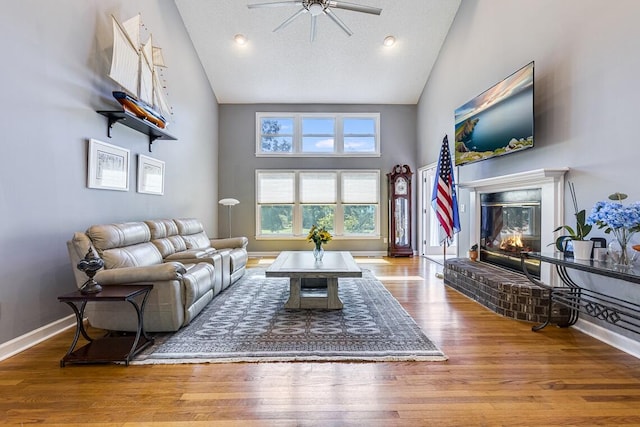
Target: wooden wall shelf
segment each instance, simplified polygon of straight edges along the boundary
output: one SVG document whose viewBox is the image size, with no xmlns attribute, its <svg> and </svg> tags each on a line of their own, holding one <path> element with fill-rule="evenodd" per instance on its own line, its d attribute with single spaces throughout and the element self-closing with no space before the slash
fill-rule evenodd
<svg viewBox="0 0 640 427">
<path fill-rule="evenodd" d="M 130 128 L 147 135 L 149 139 L 149 152 L 151 152 L 153 142 L 158 139 L 167 140 L 175 140 L 178 139 L 158 127 L 147 121 L 139 118 L 129 112 L 122 110 L 99 110 L 98 113 L 108 118 L 107 136 L 111 139 L 111 130 L 114 123 L 120 123 Z"/>
</svg>

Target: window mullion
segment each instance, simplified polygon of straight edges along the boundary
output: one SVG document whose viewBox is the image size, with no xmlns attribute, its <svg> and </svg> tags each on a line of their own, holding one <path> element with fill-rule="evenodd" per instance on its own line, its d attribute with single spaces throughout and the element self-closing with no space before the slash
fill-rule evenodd
<svg viewBox="0 0 640 427">
<path fill-rule="evenodd" d="M 344 235 L 344 211 L 342 203 L 342 171 L 336 171 L 336 177 L 337 181 L 336 190 L 336 208 L 334 225 L 336 230 L 336 235 Z"/>
<path fill-rule="evenodd" d="M 295 186 L 294 197 L 293 220 L 293 234 L 297 236 L 297 235 L 301 235 L 302 229 L 302 209 L 300 201 L 300 171 L 295 171 Z"/>
<path fill-rule="evenodd" d="M 344 119 L 343 115 L 339 114 L 341 115 L 336 115 L 336 134 L 335 138 L 336 148 L 336 154 L 343 154 L 344 152 L 343 120 Z"/>
</svg>

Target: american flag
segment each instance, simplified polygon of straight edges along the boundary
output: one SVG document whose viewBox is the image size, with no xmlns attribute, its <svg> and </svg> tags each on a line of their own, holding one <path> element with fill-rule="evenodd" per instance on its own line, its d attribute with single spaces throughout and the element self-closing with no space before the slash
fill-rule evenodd
<svg viewBox="0 0 640 427">
<path fill-rule="evenodd" d="M 432 206 L 440 224 L 449 241 L 452 239 L 454 234 L 460 231 L 460 227 L 457 198 L 455 190 L 455 182 L 453 174 L 451 159 L 448 142 L 448 138 L 446 135 L 443 140 L 437 167 L 432 194 Z"/>
</svg>

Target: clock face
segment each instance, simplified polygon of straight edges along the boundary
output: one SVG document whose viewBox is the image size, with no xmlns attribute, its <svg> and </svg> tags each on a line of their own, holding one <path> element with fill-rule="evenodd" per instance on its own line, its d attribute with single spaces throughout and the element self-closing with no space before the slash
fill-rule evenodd
<svg viewBox="0 0 640 427">
<path fill-rule="evenodd" d="M 395 193 L 398 195 L 406 195 L 407 193 L 407 181 L 403 178 L 401 177 L 396 180 L 395 185 Z"/>
</svg>

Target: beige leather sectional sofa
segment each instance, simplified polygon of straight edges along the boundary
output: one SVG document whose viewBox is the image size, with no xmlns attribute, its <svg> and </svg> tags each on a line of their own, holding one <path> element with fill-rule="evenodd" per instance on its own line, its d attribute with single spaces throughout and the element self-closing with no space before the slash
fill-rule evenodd
<svg viewBox="0 0 640 427">
<path fill-rule="evenodd" d="M 102 286 L 121 284 L 150 283 L 155 286 L 149 295 L 144 314 L 144 327 L 147 332 L 175 331 L 189 323 L 216 295 L 239 279 L 244 274 L 247 260 L 247 238 L 209 239 L 205 233 L 202 223 L 198 219 L 186 218 L 182 219 L 165 219 L 90 226 L 86 232 L 76 232 L 67 244 L 73 270 L 78 288 L 87 280 L 87 276 L 75 267 L 91 248 L 104 260 L 104 268 L 98 271 L 94 278 Z M 102 302 L 98 304 L 88 303 L 85 313 L 91 325 L 98 328 L 114 331 L 136 331 L 137 317 L 132 305 L 119 302 Z"/>
</svg>

